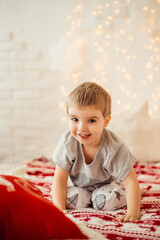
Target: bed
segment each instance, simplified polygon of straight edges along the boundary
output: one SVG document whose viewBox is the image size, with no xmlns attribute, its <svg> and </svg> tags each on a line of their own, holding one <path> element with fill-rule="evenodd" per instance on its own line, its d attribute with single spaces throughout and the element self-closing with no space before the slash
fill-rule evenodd
<svg viewBox="0 0 160 240">
<path fill-rule="evenodd" d="M 135 223 L 121 223 L 116 220 L 117 215 L 123 214 L 126 210 L 126 208 L 121 209 L 113 212 L 111 211 L 98 211 L 91 208 L 86 209 L 82 209 L 72 210 L 67 216 L 71 221 L 75 223 L 84 234 L 90 239 L 127 240 L 127 239 L 138 240 L 150 239 L 151 240 L 156 240 L 160 239 L 160 162 L 152 162 L 148 163 L 140 162 L 136 162 L 134 166 L 135 171 L 139 182 L 141 187 L 147 189 L 147 193 L 142 197 L 141 204 L 141 217 L 139 222 Z M 28 162 L 24 162 L 19 164 L 5 164 L 0 166 L 0 175 L 7 175 L 19 177 L 26 180 L 42 192 L 45 200 L 51 204 L 52 204 L 51 187 L 53 180 L 54 175 L 55 167 L 51 159 L 44 157 L 39 157 L 41 158 L 34 159 Z"/>
</svg>

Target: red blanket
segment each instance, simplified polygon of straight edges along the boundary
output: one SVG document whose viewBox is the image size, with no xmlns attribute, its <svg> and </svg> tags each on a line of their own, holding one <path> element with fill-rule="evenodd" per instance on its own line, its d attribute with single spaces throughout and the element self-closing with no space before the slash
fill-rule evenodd
<svg viewBox="0 0 160 240">
<path fill-rule="evenodd" d="M 116 220 L 116 216 L 126 213 L 126 208 L 121 209 L 116 211 L 98 211 L 90 208 L 88 209 L 84 209 L 74 210 L 70 213 L 76 218 L 83 222 L 86 226 L 97 231 L 103 235 L 107 239 L 122 240 L 126 240 L 130 239 L 135 240 L 143 240 L 145 239 L 156 240 L 160 239 L 160 163 L 148 163 L 142 164 L 137 162 L 134 166 L 135 171 L 137 175 L 141 188 L 145 188 L 149 191 L 142 197 L 141 204 L 141 217 L 139 222 L 135 223 L 121 223 Z M 55 168 L 52 162 L 45 158 L 39 158 L 41 159 L 36 159 L 29 163 L 28 165 L 26 178 L 43 192 L 45 198 L 52 202 L 51 191 L 51 187 L 54 175 Z"/>
</svg>

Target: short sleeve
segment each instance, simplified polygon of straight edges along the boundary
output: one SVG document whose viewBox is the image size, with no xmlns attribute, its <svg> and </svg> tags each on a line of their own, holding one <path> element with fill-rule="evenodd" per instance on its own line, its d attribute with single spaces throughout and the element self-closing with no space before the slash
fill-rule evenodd
<svg viewBox="0 0 160 240">
<path fill-rule="evenodd" d="M 72 163 L 69 159 L 68 156 L 65 144 L 65 139 L 63 135 L 59 142 L 56 149 L 55 150 L 52 155 L 53 162 L 58 166 L 63 169 L 63 170 L 68 171 L 71 169 Z"/>
<path fill-rule="evenodd" d="M 122 144 L 117 151 L 113 154 L 108 163 L 107 170 L 109 173 L 109 174 L 118 179 L 123 181 L 128 175 L 132 169 L 136 159 L 135 158 L 131 153 L 130 151 L 125 144 Z"/>
</svg>

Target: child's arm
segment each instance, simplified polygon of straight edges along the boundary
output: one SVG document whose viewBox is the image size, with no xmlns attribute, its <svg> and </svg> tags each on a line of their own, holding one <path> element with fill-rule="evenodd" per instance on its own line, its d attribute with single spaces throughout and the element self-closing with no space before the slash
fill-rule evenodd
<svg viewBox="0 0 160 240">
<path fill-rule="evenodd" d="M 53 201 L 54 205 L 60 209 L 62 211 L 64 211 L 66 208 L 66 193 L 67 187 L 68 173 L 69 172 L 65 171 L 57 166 L 56 167 L 53 183 L 52 190 Z"/>
<path fill-rule="evenodd" d="M 135 222 L 139 220 L 140 212 L 141 195 L 141 191 L 139 185 L 136 175 L 133 169 L 132 169 L 128 176 L 127 176 L 123 182 L 126 189 L 126 193 L 127 207 L 127 214 L 119 217 L 118 219 L 119 221 L 130 222 Z"/>
</svg>

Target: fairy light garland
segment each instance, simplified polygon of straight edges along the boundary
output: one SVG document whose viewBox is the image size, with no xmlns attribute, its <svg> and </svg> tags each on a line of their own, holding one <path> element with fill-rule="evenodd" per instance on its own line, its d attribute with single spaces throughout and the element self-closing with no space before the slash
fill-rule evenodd
<svg viewBox="0 0 160 240">
<path fill-rule="evenodd" d="M 151 6 L 141 4 L 141 9 L 139 9 L 139 16 L 141 13 L 142 23 L 137 28 L 142 34 L 144 42 L 141 42 L 141 50 L 137 47 L 139 39 L 138 40 L 136 31 L 131 31 L 132 28 L 136 29 L 134 18 L 129 15 L 129 10 L 133 1 L 127 0 L 120 1 L 120 0 L 113 1 L 105 0 L 88 10 L 87 11 L 84 0 L 82 4 L 77 4 L 71 13 L 66 16 L 66 19 L 68 23 L 68 31 L 66 34 L 67 38 L 73 43 L 84 61 L 86 51 L 88 50 L 91 55 L 90 70 L 86 70 L 86 66 L 73 67 L 73 71 L 69 74 L 65 76 L 67 84 L 60 87 L 60 91 L 65 98 L 68 94 L 68 86 L 72 84 L 72 90 L 73 88 L 73 84 L 76 85 L 87 79 L 86 76 L 88 74 L 89 80 L 108 87 L 109 92 L 114 92 L 110 83 L 111 79 L 110 80 L 111 73 L 116 81 L 116 88 L 119 93 L 115 99 L 115 107 L 121 111 L 127 110 L 141 98 L 140 92 L 146 91 L 146 87 L 152 89 L 149 114 L 153 116 L 160 112 L 160 81 L 156 81 L 160 78 L 160 26 L 156 20 L 160 13 L 160 0 L 158 0 Z M 136 68 L 142 62 L 142 70 L 144 77 L 138 80 L 140 90 L 133 89 L 138 73 L 136 73 Z M 67 61 L 74 61 L 74 59 L 70 59 L 70 52 L 64 52 L 64 59 Z M 65 110 L 65 104 L 61 101 L 58 106 Z M 152 83 L 155 81 L 157 82 L 157 87 Z M 63 116 L 62 120 L 64 123 L 65 119 Z M 120 28 L 116 27 L 120 25 L 122 26 Z"/>
</svg>

